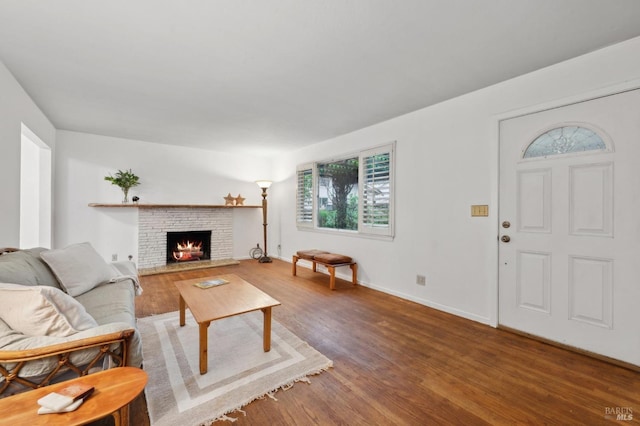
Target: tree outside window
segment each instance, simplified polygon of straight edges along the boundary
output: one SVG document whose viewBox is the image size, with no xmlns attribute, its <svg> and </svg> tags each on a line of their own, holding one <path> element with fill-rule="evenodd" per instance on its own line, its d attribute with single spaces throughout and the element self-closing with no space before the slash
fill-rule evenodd
<svg viewBox="0 0 640 426">
<path fill-rule="evenodd" d="M 359 158 L 355 157 L 338 161 L 317 164 L 318 176 L 318 195 L 319 209 L 318 226 L 322 228 L 329 228 L 347 230 L 358 230 L 358 192 Z"/>
</svg>

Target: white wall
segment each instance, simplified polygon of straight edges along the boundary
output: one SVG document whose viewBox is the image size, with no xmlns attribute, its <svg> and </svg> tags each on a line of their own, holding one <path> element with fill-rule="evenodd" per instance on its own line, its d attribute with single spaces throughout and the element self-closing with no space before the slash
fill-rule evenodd
<svg viewBox="0 0 640 426">
<path fill-rule="evenodd" d="M 4 67 L 0 65 L 0 164 L 5 182 L 0 188 L 0 245 L 15 245 L 18 241 L 19 166 L 20 126 L 22 120 L 52 148 L 55 140 L 54 243 L 57 247 L 80 241 L 91 241 L 106 258 L 112 253 L 137 255 L 136 209 L 98 209 L 86 207 L 89 202 L 120 202 L 120 191 L 102 178 L 117 169 L 131 168 L 141 177 L 143 184 L 131 191 L 147 203 L 222 203 L 222 197 L 229 192 L 247 197 L 246 204 L 259 204 L 259 191 L 252 181 L 271 177 L 276 183 L 269 189 L 269 254 L 276 256 L 280 244 L 282 257 L 288 260 L 297 249 L 320 248 L 352 255 L 359 261 L 359 277 L 366 285 L 481 322 L 494 323 L 496 319 L 497 278 L 498 118 L 540 105 L 550 106 L 568 99 L 576 100 L 640 78 L 640 37 L 536 72 L 279 157 L 272 168 L 266 160 L 64 131 L 54 134 L 53 128 Z M 396 209 L 396 237 L 392 242 L 300 231 L 295 228 L 295 165 L 397 140 Z M 234 256 L 245 257 L 249 248 L 262 241 L 261 210 L 236 210 Z M 489 204 L 489 218 L 470 218 L 471 204 Z M 426 287 L 414 284 L 416 273 L 427 276 Z"/>
<path fill-rule="evenodd" d="M 78 242 L 89 241 L 105 259 L 110 260 L 113 253 L 121 260 L 132 254 L 137 261 L 137 208 L 89 208 L 88 203 L 121 203 L 123 191 L 103 179 L 116 171 L 131 168 L 140 178 L 141 184 L 131 189 L 129 199 L 138 194 L 141 203 L 192 204 L 209 204 L 224 205 L 223 197 L 230 193 L 235 197 L 239 194 L 246 198 L 244 205 L 257 205 L 261 203 L 260 190 L 254 181 L 271 175 L 271 161 L 249 156 L 237 156 L 209 151 L 66 131 L 57 131 L 56 182 L 55 188 L 57 207 L 54 215 L 56 246 L 61 247 Z M 262 240 L 262 209 L 234 209 L 234 258 L 248 257 L 249 249 Z"/>
<path fill-rule="evenodd" d="M 496 320 L 497 283 L 498 187 L 498 118 L 515 114 L 514 110 L 531 109 L 538 105 L 550 106 L 566 100 L 583 98 L 589 93 L 612 91 L 608 87 L 640 79 L 640 37 L 632 40 L 406 115 L 294 152 L 279 159 L 275 164 L 276 182 L 270 191 L 273 202 L 277 209 L 270 245 L 282 244 L 282 256 L 289 261 L 296 250 L 315 248 L 338 252 L 355 257 L 359 264 L 359 279 L 369 286 L 478 321 L 494 324 Z M 382 144 L 397 140 L 396 175 L 396 236 L 393 242 L 296 230 L 295 223 L 295 173 L 296 165 Z M 489 204 L 489 218 L 470 217 L 471 204 Z M 416 274 L 426 275 L 427 286 L 416 286 Z"/>
<path fill-rule="evenodd" d="M 20 173 L 21 131 L 23 123 L 41 139 L 51 150 L 55 150 L 55 130 L 53 126 L 11 74 L 2 62 L 0 62 L 0 167 L 2 178 L 2 184 L 0 184 L 0 246 L 5 247 L 9 246 L 18 247 L 20 240 Z"/>
</svg>

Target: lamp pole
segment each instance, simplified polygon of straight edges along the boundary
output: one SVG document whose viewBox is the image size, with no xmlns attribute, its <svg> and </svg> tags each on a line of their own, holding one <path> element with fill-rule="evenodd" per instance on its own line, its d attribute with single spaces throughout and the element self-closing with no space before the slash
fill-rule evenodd
<svg viewBox="0 0 640 426">
<path fill-rule="evenodd" d="M 263 221 L 263 228 L 264 246 L 264 250 L 263 254 L 259 259 L 259 263 L 271 263 L 272 259 L 267 255 L 267 201 L 267 190 L 270 186 L 272 182 L 270 181 L 257 181 L 258 186 L 262 189 L 262 199 Z"/>
</svg>

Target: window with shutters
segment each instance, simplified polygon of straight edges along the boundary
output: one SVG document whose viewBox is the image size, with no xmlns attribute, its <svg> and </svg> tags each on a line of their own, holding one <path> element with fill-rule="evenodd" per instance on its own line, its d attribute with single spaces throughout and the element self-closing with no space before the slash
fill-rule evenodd
<svg viewBox="0 0 640 426">
<path fill-rule="evenodd" d="M 313 164 L 308 165 L 303 165 L 298 167 L 297 174 L 297 193 L 296 214 L 296 218 L 298 226 L 313 227 Z"/>
<path fill-rule="evenodd" d="M 296 220 L 299 228 L 330 232 L 347 232 L 355 235 L 389 237 L 393 237 L 393 206 L 394 192 L 393 187 L 395 142 L 390 144 L 363 151 L 359 153 L 341 158 L 301 165 L 297 167 Z"/>
<path fill-rule="evenodd" d="M 363 161 L 360 180 L 361 200 L 360 220 L 362 229 L 369 233 L 373 233 L 386 235 L 390 226 L 391 188 L 391 150 L 384 150 L 372 150 L 362 155 Z"/>
</svg>

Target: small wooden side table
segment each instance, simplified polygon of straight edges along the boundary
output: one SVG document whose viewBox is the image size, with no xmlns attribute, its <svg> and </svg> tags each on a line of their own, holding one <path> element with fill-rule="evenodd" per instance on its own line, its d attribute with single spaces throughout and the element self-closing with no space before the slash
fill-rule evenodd
<svg viewBox="0 0 640 426">
<path fill-rule="evenodd" d="M 18 425 L 36 425 L 61 426 L 82 425 L 100 419 L 109 415 L 113 415 L 116 426 L 129 426 L 129 404 L 143 391 L 148 379 L 147 374 L 143 370 L 132 367 L 118 367 L 70 380 L 0 399 L 0 409 L 3 424 Z M 37 412 L 39 407 L 37 400 L 46 395 L 74 383 L 88 384 L 95 387 L 93 394 L 74 412 L 39 415 Z"/>
</svg>

